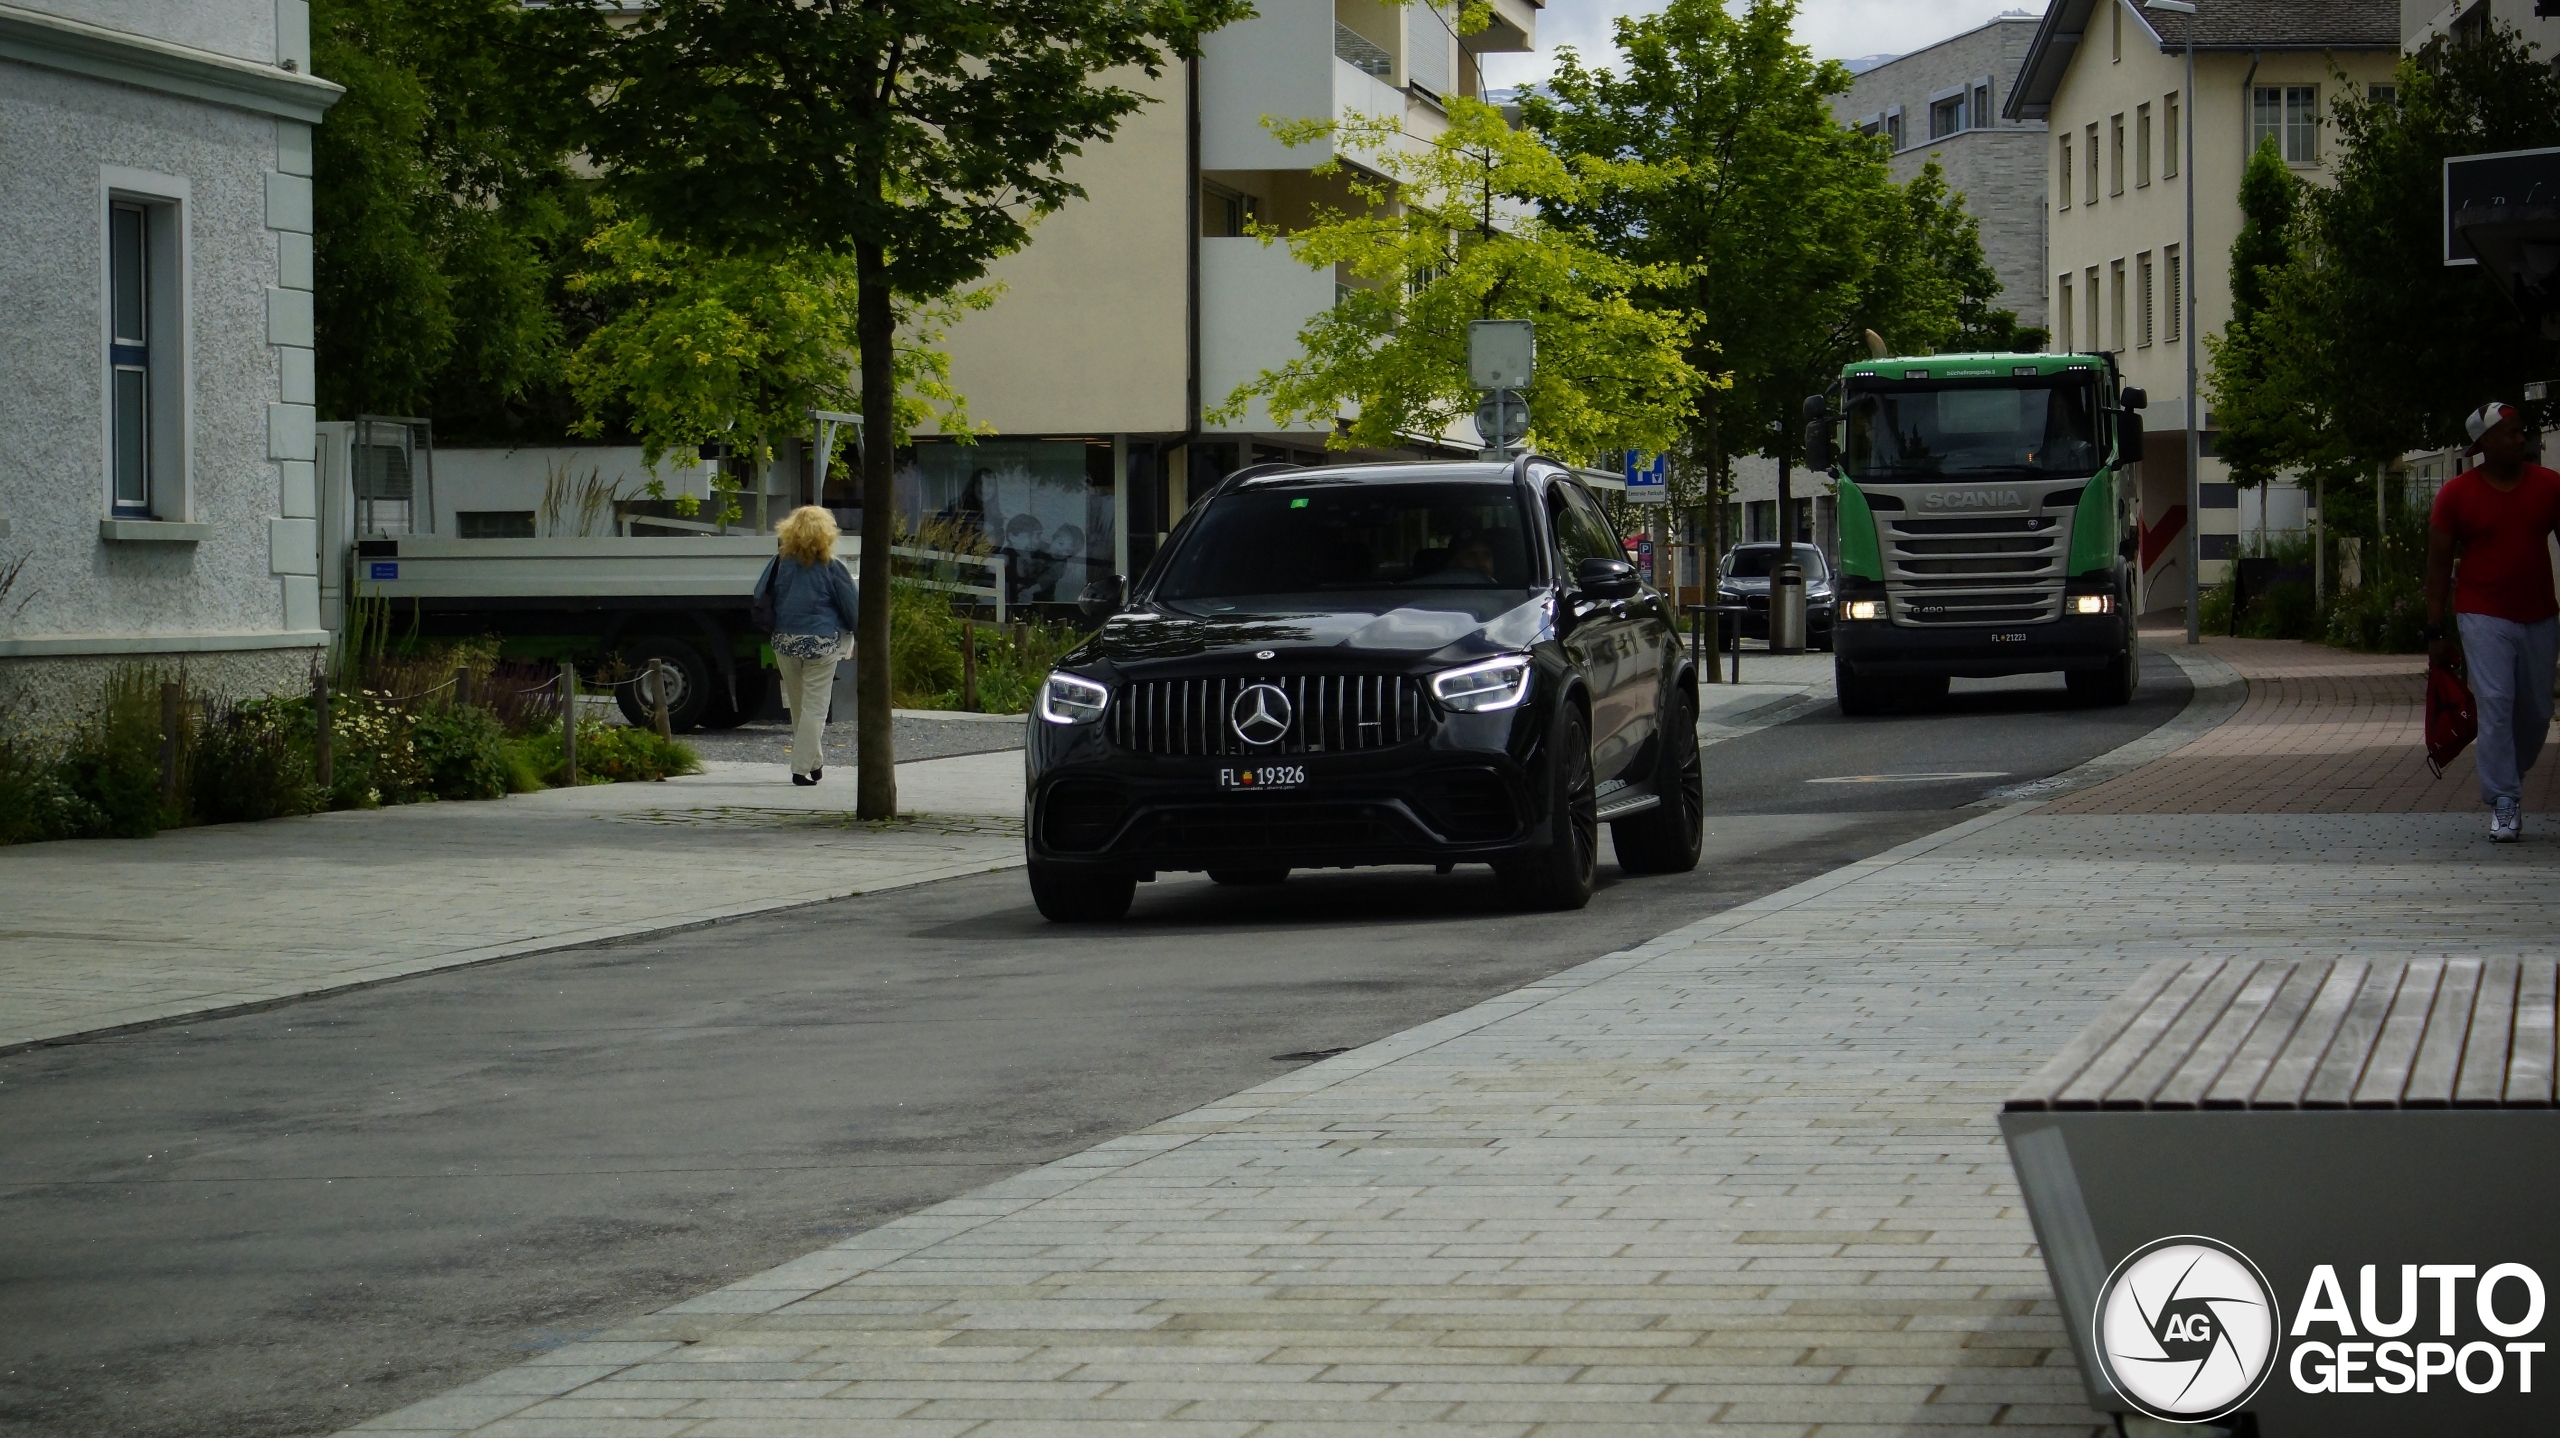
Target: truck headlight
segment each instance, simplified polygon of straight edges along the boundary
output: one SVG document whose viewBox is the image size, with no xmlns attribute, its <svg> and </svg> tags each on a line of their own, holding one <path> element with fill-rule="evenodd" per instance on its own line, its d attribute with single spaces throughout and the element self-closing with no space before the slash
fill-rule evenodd
<svg viewBox="0 0 2560 1438">
<path fill-rule="evenodd" d="M 1107 704 L 1109 692 L 1107 685 L 1082 677 L 1062 672 L 1052 672 L 1043 684 L 1039 705 L 1040 716 L 1046 721 L 1059 724 L 1076 724 L 1093 722 L 1101 717 Z"/>
<path fill-rule="evenodd" d="M 2115 596 L 2111 594 L 2084 594 L 2071 597 L 2071 612 L 2077 615 L 2101 615 L 2113 612 L 2115 608 Z"/>
<path fill-rule="evenodd" d="M 1854 599 L 1845 602 L 1841 609 L 1844 617 L 1851 620 L 1876 620 L 1884 617 L 1884 601 L 1872 599 Z"/>
<path fill-rule="evenodd" d="M 1432 692 L 1445 707 L 1456 712 L 1490 712 L 1515 708 L 1527 699 L 1532 664 L 1526 655 L 1512 655 L 1440 672 L 1431 677 Z"/>
</svg>

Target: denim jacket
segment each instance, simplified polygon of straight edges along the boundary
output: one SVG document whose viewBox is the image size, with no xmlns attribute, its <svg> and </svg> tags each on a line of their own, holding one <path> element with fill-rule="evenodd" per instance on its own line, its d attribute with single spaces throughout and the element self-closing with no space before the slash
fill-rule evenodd
<svg viewBox="0 0 2560 1438">
<path fill-rule="evenodd" d="M 852 633 L 857 627 L 858 588 L 841 562 L 831 560 L 815 566 L 778 556 L 769 565 L 757 585 L 758 593 L 772 592 L 775 635 L 832 635 Z"/>
</svg>

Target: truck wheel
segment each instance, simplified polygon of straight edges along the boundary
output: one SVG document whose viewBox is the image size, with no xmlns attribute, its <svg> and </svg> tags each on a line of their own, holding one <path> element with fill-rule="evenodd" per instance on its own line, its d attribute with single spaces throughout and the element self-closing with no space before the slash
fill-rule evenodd
<svg viewBox="0 0 2560 1438">
<path fill-rule="evenodd" d="M 1703 767 L 1698 744 L 1695 703 L 1686 693 L 1676 693 L 1665 707 L 1654 789 L 1661 801 L 1654 808 L 1612 824 L 1613 843 L 1622 871 L 1632 874 L 1689 872 L 1699 863 L 1703 833 Z"/>
<path fill-rule="evenodd" d="M 1835 692 L 1841 712 L 1846 716 L 1863 717 L 1884 713 L 1889 706 L 1892 694 L 1887 682 L 1861 677 L 1845 663 L 1835 658 Z"/>
<path fill-rule="evenodd" d="M 2103 669 L 2065 671 L 2066 688 L 2073 697 L 2084 703 L 2099 706 L 2123 706 L 2132 702 L 2138 682 L 2138 663 L 2137 650 L 2120 651 Z"/>
<path fill-rule="evenodd" d="M 772 673 L 759 669 L 740 668 L 735 671 L 737 703 L 731 704 L 727 685 L 715 674 L 706 677 L 706 699 L 700 720 L 700 728 L 716 731 L 732 730 L 750 721 L 763 709 L 766 696 L 774 681 Z"/>
<path fill-rule="evenodd" d="M 1137 880 L 1135 876 L 1068 867 L 1030 860 L 1026 867 L 1031 892 L 1040 914 L 1052 922 L 1106 922 L 1124 918 L 1133 901 Z"/>
<path fill-rule="evenodd" d="M 1948 676 L 1938 675 L 1908 679 L 1899 684 L 1900 696 L 1906 705 L 1916 708 L 1945 701 L 1950 691 L 1950 680 Z"/>
<path fill-rule="evenodd" d="M 1572 703 L 1560 701 L 1549 732 L 1549 842 L 1543 852 L 1497 863 L 1497 876 L 1518 907 L 1535 910 L 1570 911 L 1585 908 L 1596 887 L 1598 832 L 1596 786 L 1587 723 Z"/>
<path fill-rule="evenodd" d="M 664 663 L 671 732 L 688 733 L 700 726 L 710 697 L 708 666 L 696 649 L 678 639 L 648 638 L 623 647 L 620 658 L 638 676 L 637 681 L 617 685 L 616 701 L 626 721 L 634 727 L 653 728 L 655 723 L 646 677 L 651 658 Z"/>
</svg>

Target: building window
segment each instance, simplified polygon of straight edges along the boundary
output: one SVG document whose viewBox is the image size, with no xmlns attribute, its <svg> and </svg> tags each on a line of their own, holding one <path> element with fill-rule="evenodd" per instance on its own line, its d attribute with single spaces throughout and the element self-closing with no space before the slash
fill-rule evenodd
<svg viewBox="0 0 2560 1438">
<path fill-rule="evenodd" d="M 1203 185 L 1203 234 L 1209 237 L 1244 237 L 1258 217 L 1258 201 L 1256 197 L 1218 187 Z"/>
<path fill-rule="evenodd" d="M 2259 86 L 2253 88 L 2250 145 L 2253 152 L 2271 137 L 2278 140 L 2282 156 L 2287 163 L 2305 165 L 2317 163 L 2317 86 Z"/>
<path fill-rule="evenodd" d="M 2099 200 L 2100 166 L 2099 159 L 2099 126 L 2092 122 L 2084 128 L 2084 138 L 2087 160 L 2085 168 L 2085 202 L 2094 206 Z"/>
<path fill-rule="evenodd" d="M 2164 330 L 2166 339 L 2173 342 L 2180 339 L 2184 308 L 2180 249 L 2176 246 L 2167 246 L 2163 252 L 2165 283 Z"/>
<path fill-rule="evenodd" d="M 1335 28 L 1336 57 L 1378 79 L 1392 81 L 1393 57 L 1388 51 L 1337 20 Z"/>
<path fill-rule="evenodd" d="M 2076 352 L 2075 316 L 2076 312 L 2076 297 L 2073 277 L 2067 272 L 2058 277 L 2058 303 L 2055 308 L 2060 322 L 2060 351 L 2066 353 Z"/>
<path fill-rule="evenodd" d="M 2072 207 L 2075 185 L 2072 137 L 2067 132 L 2059 137 L 2058 173 L 2060 178 L 2056 190 L 2059 200 L 2058 209 L 2067 210 Z"/>
<path fill-rule="evenodd" d="M 1988 81 L 1975 86 L 1972 94 L 1970 115 L 1972 127 L 1979 128 L 1989 127 L 1994 119 L 1991 107 L 1991 91 Z"/>
<path fill-rule="evenodd" d="M 2119 259 L 2109 263 L 2109 307 L 2110 311 L 2109 350 L 2119 353 L 2126 349 L 2126 261 Z"/>
<path fill-rule="evenodd" d="M 2135 150 L 2135 183 L 2137 188 L 2147 187 L 2152 181 L 2152 108 L 2148 103 L 2137 106 L 2134 138 Z"/>
<path fill-rule="evenodd" d="M 2151 252 L 2143 252 L 2137 257 L 2136 266 L 2137 291 L 2136 295 L 2138 347 L 2150 347 L 2155 341 L 2154 316 L 2154 264 Z"/>
<path fill-rule="evenodd" d="M 1955 134 L 1965 129 L 1965 101 L 1962 94 L 1931 102 L 1929 113 L 1930 139 L 1936 139 Z"/>
<path fill-rule="evenodd" d="M 2086 298 L 2086 325 L 2087 349 L 2091 351 L 2103 350 L 2105 342 L 2101 319 L 2102 296 L 2100 270 L 2094 265 L 2083 270 L 2083 282 Z"/>
<path fill-rule="evenodd" d="M 2110 194 L 2121 196 L 2125 189 L 2126 132 L 2125 115 L 2118 113 L 2110 118 Z"/>
<path fill-rule="evenodd" d="M 1897 153 L 1905 147 L 1905 133 L 1903 112 L 1898 108 L 1887 112 L 1884 118 L 1884 132 L 1892 149 Z"/>
<path fill-rule="evenodd" d="M 2165 97 L 2163 116 L 2163 174 L 2165 178 L 2175 178 L 2180 174 L 2180 97 L 2173 92 Z"/>
<path fill-rule="evenodd" d="M 2397 84 L 2377 83 L 2368 86 L 2368 99 L 2371 104 L 2378 107 L 2397 106 Z"/>
<path fill-rule="evenodd" d="M 2111 64 L 2122 60 L 2122 40 L 2123 36 L 2122 17 L 2122 5 L 2119 0 L 2108 0 L 2110 19 Z"/>
<path fill-rule="evenodd" d="M 107 463 L 110 513 L 126 517 L 185 517 L 182 401 L 183 305 L 179 300 L 178 206 L 170 201 L 112 195 L 107 210 L 107 289 L 106 382 L 109 426 Z"/>
</svg>

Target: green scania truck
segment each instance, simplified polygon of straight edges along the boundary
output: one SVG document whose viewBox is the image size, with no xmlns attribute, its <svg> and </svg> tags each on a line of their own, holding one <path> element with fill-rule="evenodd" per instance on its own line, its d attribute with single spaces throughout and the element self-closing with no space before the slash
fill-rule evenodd
<svg viewBox="0 0 2560 1438">
<path fill-rule="evenodd" d="M 2072 694 L 2092 704 L 2129 703 L 2140 675 L 2135 618 L 2137 490 L 2128 468 L 2141 459 L 2143 391 L 2123 384 L 2106 354 L 1994 353 L 1880 358 L 1846 365 L 1833 388 L 1806 401 L 1808 460 L 1836 482 L 1838 545 L 1833 636 L 1838 699 L 1844 713 L 1867 714 L 1942 695 L 1950 679 L 2061 671 Z"/>
</svg>

